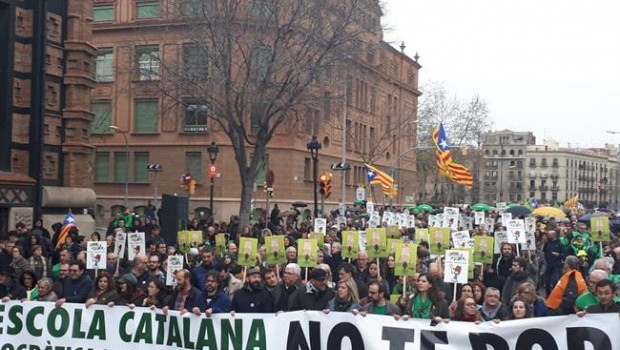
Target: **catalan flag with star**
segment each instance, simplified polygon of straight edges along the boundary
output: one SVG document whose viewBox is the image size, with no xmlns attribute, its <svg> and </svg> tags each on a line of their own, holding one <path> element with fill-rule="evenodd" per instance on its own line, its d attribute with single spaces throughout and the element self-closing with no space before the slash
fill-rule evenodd
<svg viewBox="0 0 620 350">
<path fill-rule="evenodd" d="M 435 153 L 436 157 L 436 162 L 439 169 L 440 173 L 446 176 L 456 183 L 462 184 L 468 187 L 473 187 L 473 177 L 466 167 L 453 161 L 447 137 L 442 122 L 433 132 L 433 139 L 437 148 Z"/>
<path fill-rule="evenodd" d="M 381 171 L 374 166 L 364 163 L 364 165 L 366 168 L 367 178 L 370 185 L 376 184 L 380 184 L 382 189 L 383 193 L 391 197 L 395 195 L 397 191 L 394 181 L 393 177 L 386 173 Z"/>
</svg>

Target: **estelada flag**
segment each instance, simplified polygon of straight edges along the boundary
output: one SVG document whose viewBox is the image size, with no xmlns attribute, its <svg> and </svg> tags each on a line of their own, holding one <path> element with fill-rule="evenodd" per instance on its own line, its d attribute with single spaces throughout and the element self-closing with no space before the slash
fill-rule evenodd
<svg viewBox="0 0 620 350">
<path fill-rule="evenodd" d="M 69 209 L 69 210 L 63 221 L 63 226 L 60 231 L 56 244 L 55 249 L 57 250 L 61 248 L 64 244 L 66 240 L 66 239 L 69 235 L 70 230 L 73 228 L 77 228 L 71 209 Z"/>
</svg>

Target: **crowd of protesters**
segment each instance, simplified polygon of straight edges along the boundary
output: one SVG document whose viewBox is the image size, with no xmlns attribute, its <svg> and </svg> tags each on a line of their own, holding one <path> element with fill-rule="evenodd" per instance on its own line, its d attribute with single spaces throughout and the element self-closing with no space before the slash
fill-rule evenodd
<svg viewBox="0 0 620 350">
<path fill-rule="evenodd" d="M 480 322 L 574 314 L 587 317 L 587 313 L 620 312 L 618 289 L 620 282 L 620 240 L 614 231 L 611 240 L 600 247 L 592 242 L 588 224 L 577 222 L 577 216 L 568 212 L 566 218 L 537 218 L 536 250 L 517 252 L 515 245 L 503 243 L 492 264 L 484 264 L 472 280 L 455 288 L 443 280 L 443 267 L 429 249 L 428 242 L 418 240 L 417 274 L 404 278 L 394 274 L 395 256 L 372 260 L 362 250 L 353 261 L 342 257 L 341 235 L 343 230 L 363 229 L 364 221 L 356 218 L 353 210 L 348 211 L 346 222 L 339 225 L 329 215 L 324 249 L 319 249 L 316 267 L 306 271 L 297 264 L 296 241 L 312 232 L 312 223 L 298 215 L 281 216 L 277 207 L 268 216 L 252 226 L 240 227 L 238 217 L 231 217 L 229 223 L 192 219 L 189 229 L 203 231 L 204 243 L 186 253 L 185 268 L 174 272 L 174 286 L 166 285 L 166 268 L 169 257 L 178 253 L 176 243 L 166 240 L 154 215 L 141 217 L 127 211 L 119 214 L 110 224 L 106 238 L 95 232 L 86 238 L 74 227 L 61 245 L 57 242 L 62 224 L 54 224 L 50 233 L 39 219 L 31 229 L 22 223 L 17 224 L 14 230 L 0 236 L 0 299 L 4 302 L 11 300 L 54 302 L 58 308 L 67 303 L 114 305 L 160 309 L 165 313 L 174 310 L 209 316 L 215 313 L 276 313 L 297 310 L 314 310 L 326 312 L 347 312 L 353 315 L 379 314 L 405 319 L 414 318 L 445 322 L 450 320 Z M 283 235 L 285 239 L 287 263 L 281 266 L 270 266 L 266 261 L 265 246 L 259 246 L 255 267 L 242 268 L 237 263 L 239 237 L 257 237 L 261 245 L 267 235 Z M 117 230 L 146 232 L 146 252 L 129 261 L 115 255 L 115 234 Z M 87 240 L 108 242 L 107 267 L 99 271 L 85 269 L 86 259 L 85 244 Z M 215 252 L 215 235 L 224 232 L 228 240 L 226 252 Z M 400 229 L 403 241 L 416 241 L 415 229 Z M 429 213 L 419 213 L 416 219 L 416 227 L 426 228 Z M 481 227 L 473 226 L 472 235 L 494 235 Z M 499 214 L 492 211 L 486 214 L 496 219 L 495 230 L 502 230 Z M 464 208 L 463 215 L 473 215 L 469 208 Z"/>
</svg>

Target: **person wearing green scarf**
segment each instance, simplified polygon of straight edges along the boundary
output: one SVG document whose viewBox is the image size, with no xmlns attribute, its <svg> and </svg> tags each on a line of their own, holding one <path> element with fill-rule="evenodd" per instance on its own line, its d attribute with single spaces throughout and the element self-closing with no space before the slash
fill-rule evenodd
<svg viewBox="0 0 620 350">
<path fill-rule="evenodd" d="M 438 322 L 443 320 L 448 321 L 450 317 L 447 301 L 440 296 L 437 286 L 436 279 L 431 275 L 424 273 L 417 278 L 417 293 L 410 298 L 405 311 L 409 317 L 424 319 L 431 319 Z M 409 319 L 405 315 L 403 319 Z"/>
</svg>

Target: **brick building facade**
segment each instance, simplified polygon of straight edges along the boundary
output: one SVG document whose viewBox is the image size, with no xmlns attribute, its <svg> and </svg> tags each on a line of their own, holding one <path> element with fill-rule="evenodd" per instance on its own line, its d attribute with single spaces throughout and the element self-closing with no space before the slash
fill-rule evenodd
<svg viewBox="0 0 620 350">
<path fill-rule="evenodd" d="M 93 36 L 98 52 L 94 69 L 97 83 L 92 95 L 92 111 L 96 116 L 91 128 L 93 144 L 97 147 L 95 159 L 95 187 L 98 197 L 97 215 L 108 219 L 116 205 L 123 204 L 123 188 L 128 181 L 128 206 L 138 208 L 162 193 L 185 195 L 187 190 L 180 188 L 180 177 L 188 169 L 197 183 L 196 194 L 191 197 L 190 213 L 208 210 L 209 197 L 208 146 L 213 140 L 219 147 L 214 192 L 215 218 L 223 220 L 238 212 L 241 183 L 230 140 L 216 123 L 208 118 L 199 99 L 177 101 L 161 91 L 160 78 L 165 66 L 188 67 L 193 53 L 184 26 L 178 25 L 189 6 L 202 1 L 173 0 L 163 1 L 95 0 Z M 358 184 L 366 182 L 363 161 L 370 160 L 386 171 L 393 171 L 400 190 L 393 202 L 402 204 L 406 195 L 414 192 L 415 155 L 412 151 L 400 156 L 415 145 L 415 125 L 418 95 L 418 71 L 421 67 L 416 61 L 383 41 L 383 35 L 380 25 L 381 10 L 377 1 L 367 0 L 369 11 L 357 13 L 359 24 L 369 28 L 366 35 L 368 45 L 352 54 L 325 78 L 318 88 L 312 89 L 317 102 L 282 124 L 269 144 L 266 153 L 267 163 L 256 181 L 252 199 L 255 208 L 264 208 L 266 199 L 262 188 L 267 168 L 275 174 L 274 197 L 270 200 L 285 211 L 295 200 L 312 201 L 313 178 L 311 157 L 306 145 L 314 134 L 323 145 L 319 153 L 319 172 L 328 171 L 331 164 L 342 161 L 343 155 L 353 168 L 343 173 L 334 172 L 332 195 L 326 202 L 327 209 L 334 209 L 341 200 L 342 179 L 345 183 L 345 199 L 349 203 L 353 202 Z M 146 165 L 161 164 L 163 171 L 156 173 L 148 171 Z M 257 1 L 248 1 L 248 17 L 253 15 Z M 384 200 L 377 188 L 378 201 Z M 149 58 L 154 56 L 159 59 L 157 63 Z"/>
<path fill-rule="evenodd" d="M 90 45 L 92 4 L 90 0 L 0 0 L 0 214 L 1 230 L 8 230 L 17 221 L 24 221 L 30 225 L 34 217 L 65 213 L 69 207 L 78 210 L 94 206 L 95 197 L 92 190 L 91 163 L 94 148 L 89 142 L 89 128 L 92 115 L 89 111 L 90 91 L 94 84 L 90 71 L 91 61 L 95 53 L 94 47 Z M 83 194 L 77 199 L 74 190 Z M 48 227 L 53 222 L 45 222 Z"/>
</svg>

